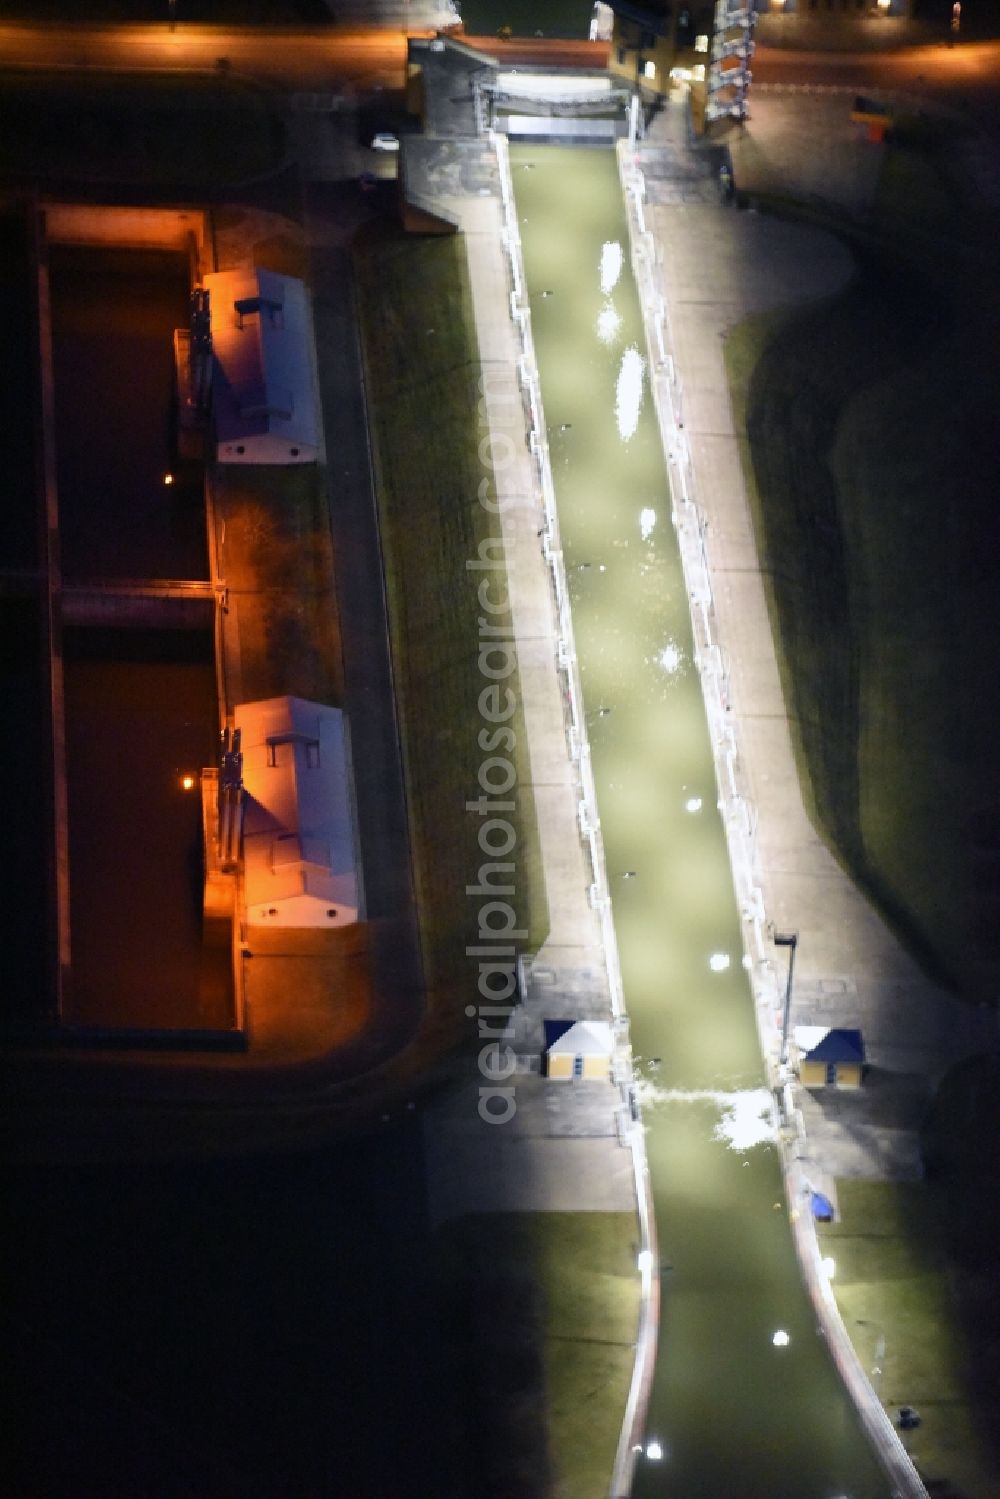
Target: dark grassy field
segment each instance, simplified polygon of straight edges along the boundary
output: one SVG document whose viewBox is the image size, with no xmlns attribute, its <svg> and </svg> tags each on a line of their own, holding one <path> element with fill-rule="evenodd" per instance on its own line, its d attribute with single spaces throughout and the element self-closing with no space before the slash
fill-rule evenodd
<svg viewBox="0 0 1000 1499">
<path fill-rule="evenodd" d="M 463 950 L 474 940 L 479 903 L 465 893 L 485 859 L 477 844 L 479 819 L 464 804 L 480 794 L 476 773 L 485 756 L 478 746 L 480 691 L 488 684 L 479 671 L 477 575 L 465 569 L 485 536 L 498 535 L 498 521 L 476 499 L 484 471 L 478 455 L 479 365 L 463 244 L 460 239 L 405 239 L 387 233 L 362 245 L 356 260 L 394 656 L 395 682 L 402 728 L 417 891 L 429 988 L 469 996 L 475 969 Z M 510 726 L 515 733 L 516 811 L 509 814 L 517 834 L 513 902 L 532 949 L 544 939 L 547 918 L 522 713 L 519 702 Z M 503 595 L 505 585 L 495 580 L 494 597 Z M 508 680 L 519 700 L 516 675 Z"/>
<path fill-rule="evenodd" d="M 996 1054 L 963 1062 L 946 1077 L 934 1101 L 924 1132 L 924 1151 L 929 1189 L 942 1227 L 940 1237 L 947 1250 L 949 1283 L 966 1346 L 966 1380 L 986 1414 L 980 1428 L 990 1445 L 994 1475 L 1000 1475 L 1000 1322 L 1000 1202 L 995 1188 L 1000 1175 L 1000 1063 Z M 1000 1477 L 995 1477 L 996 1491 L 1000 1489 Z"/>
<path fill-rule="evenodd" d="M 917 1407 L 923 1424 L 906 1439 L 908 1448 L 932 1494 L 955 1499 L 976 1499 L 996 1492 L 1000 1474 L 987 1437 L 994 1423 L 996 1385 L 988 1385 L 970 1358 L 970 1344 L 955 1313 L 954 1280 L 948 1269 L 946 1217 L 939 1194 L 922 1183 L 845 1180 L 838 1181 L 839 1222 L 820 1227 L 821 1252 L 835 1261 L 834 1288 L 837 1304 L 856 1350 L 886 1408 L 893 1414 L 904 1403 Z"/>
<path fill-rule="evenodd" d="M 90 72 L 66 73 L 18 72 L 0 72 L 0 175 L 18 180 L 71 181 L 75 184 L 139 182 L 154 188 L 181 185 L 211 189 L 234 185 L 274 169 L 283 157 L 283 134 L 262 93 L 244 81 L 227 77 L 179 76 L 149 72 L 141 77 Z"/>
<path fill-rule="evenodd" d="M 463 1392 L 466 1440 L 462 1452 L 471 1492 L 483 1499 L 605 1499 L 633 1363 L 639 1296 L 635 1259 L 635 1221 L 631 1213 L 560 1213 L 473 1215 L 448 1224 L 437 1232 L 438 1273 L 447 1310 L 442 1329 Z M 492 1413 L 489 1426 L 476 1414 L 486 1408 Z"/>
<path fill-rule="evenodd" d="M 2 1470 L 5 1494 L 44 1499 L 182 1499 L 331 1499 L 421 1499 L 454 1495 L 450 1374 L 442 1358 L 429 1235 L 422 1196 L 419 1127 L 408 1122 L 321 1152 L 206 1164 L 36 1168 L 3 1172 L 4 1201 L 16 1231 L 3 1236 L 2 1355 L 7 1425 Z"/>
<path fill-rule="evenodd" d="M 727 356 L 738 424 L 743 432 L 756 535 L 765 569 L 803 780 L 817 820 L 832 846 L 933 973 L 975 998 L 994 995 L 1000 971 L 1000 798 L 995 787 L 994 727 L 1000 720 L 1000 677 L 988 666 L 1000 646 L 1000 623 L 994 603 L 1000 583 L 1000 516 L 995 503 L 998 473 L 994 436 L 1000 413 L 1000 375 L 993 355 L 1000 319 L 993 237 L 997 214 L 978 202 L 951 164 L 956 156 L 924 131 L 902 139 L 888 154 L 877 214 L 863 237 L 842 222 L 858 261 L 854 282 L 840 297 L 796 313 L 751 320 L 730 337 Z"/>
</svg>

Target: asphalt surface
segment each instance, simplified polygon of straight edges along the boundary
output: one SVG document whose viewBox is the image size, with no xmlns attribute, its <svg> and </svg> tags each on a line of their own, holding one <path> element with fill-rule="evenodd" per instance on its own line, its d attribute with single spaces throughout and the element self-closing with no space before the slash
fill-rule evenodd
<svg viewBox="0 0 1000 1499">
<path fill-rule="evenodd" d="M 236 74 L 277 90 L 375 95 L 404 87 L 408 35 L 400 30 L 349 28 L 289 28 L 233 31 L 218 27 L 178 24 L 172 30 L 166 22 L 160 25 L 62 25 L 0 24 L 0 58 L 6 67 L 50 70 L 151 70 L 212 71 L 222 64 Z M 1000 118 L 1000 41 L 960 42 L 907 47 L 895 51 L 858 53 L 804 52 L 758 46 L 753 61 L 754 80 L 765 85 L 819 88 L 832 86 L 911 93 L 938 104 L 952 102 L 980 117 Z M 608 64 L 608 43 L 520 37 L 504 43 L 492 37 L 464 36 L 464 43 L 488 52 L 506 65 L 601 69 Z"/>
<path fill-rule="evenodd" d="M 794 84 L 810 86 L 844 86 L 901 90 L 923 95 L 940 102 L 959 94 L 995 111 L 1000 107 L 1000 41 L 925 45 L 878 53 L 842 53 L 798 52 L 758 47 L 753 60 L 754 81 L 769 84 Z"/>
<path fill-rule="evenodd" d="M 84 25 L 44 26 L 10 23 L 0 25 L 0 55 L 5 66 L 45 69 L 211 70 L 225 57 L 234 72 L 283 89 L 322 89 L 337 85 L 360 91 L 404 86 L 407 38 L 405 32 L 381 29 L 277 28 L 235 31 L 217 27 L 185 25 Z M 492 52 L 509 64 L 543 63 L 552 66 L 601 68 L 607 63 L 607 44 L 529 38 L 500 44 L 496 38 L 467 37 L 466 43 Z"/>
</svg>

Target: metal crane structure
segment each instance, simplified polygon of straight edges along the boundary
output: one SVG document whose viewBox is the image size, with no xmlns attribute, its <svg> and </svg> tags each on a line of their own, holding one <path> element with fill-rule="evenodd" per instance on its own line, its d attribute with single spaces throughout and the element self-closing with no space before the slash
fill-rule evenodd
<svg viewBox="0 0 1000 1499">
<path fill-rule="evenodd" d="M 754 49 L 755 8 L 752 0 L 717 0 L 711 48 L 711 61 L 707 77 L 706 122 L 728 117 L 743 121 L 748 115 L 748 95 L 752 77 L 750 63 Z"/>
</svg>

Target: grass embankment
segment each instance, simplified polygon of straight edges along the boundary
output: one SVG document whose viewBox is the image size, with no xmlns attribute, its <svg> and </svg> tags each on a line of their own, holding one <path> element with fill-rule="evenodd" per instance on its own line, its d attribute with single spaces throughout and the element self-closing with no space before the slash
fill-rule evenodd
<svg viewBox="0 0 1000 1499">
<path fill-rule="evenodd" d="M 441 1277 L 449 1310 L 445 1329 L 459 1371 L 467 1442 L 463 1455 L 470 1491 L 480 1499 L 542 1499 L 604 1499 L 608 1489 L 633 1360 L 639 1289 L 635 1266 L 635 1223 L 632 1215 L 609 1213 L 532 1213 L 471 1216 L 439 1231 Z"/>
<path fill-rule="evenodd" d="M 465 894 L 488 855 L 477 844 L 481 819 L 465 805 L 481 795 L 477 772 L 489 754 L 507 755 L 507 746 L 484 752 L 477 738 L 484 727 L 479 694 L 491 685 L 480 669 L 477 589 L 483 574 L 466 569 L 486 538 L 499 536 L 499 520 L 478 501 L 479 484 L 490 475 L 479 458 L 480 368 L 463 242 L 458 238 L 408 240 L 387 231 L 370 238 L 355 256 L 395 671 L 426 981 L 439 1014 L 475 1002 L 477 965 L 464 951 L 476 942 L 481 900 Z M 516 773 L 515 809 L 502 814 L 515 827 L 516 845 L 504 858 L 515 863 L 511 902 L 528 937 L 518 946 L 536 949 L 547 931 L 547 914 L 522 709 L 516 672 L 506 680 L 517 697 L 511 755 Z M 501 573 L 492 573 L 491 599 L 504 598 L 507 587 Z M 509 626 L 509 616 L 495 615 L 495 625 Z"/>
<path fill-rule="evenodd" d="M 998 1474 L 980 1434 L 989 1429 L 990 1407 L 968 1377 L 967 1350 L 957 1334 L 941 1218 L 936 1197 L 924 1184 L 838 1181 L 841 1222 L 819 1227 L 822 1250 L 836 1261 L 834 1287 L 839 1308 L 860 1359 L 891 1416 L 904 1404 L 917 1408 L 923 1424 L 903 1437 L 915 1464 L 936 1495 L 980 1499 L 997 1492 Z"/>
<path fill-rule="evenodd" d="M 993 1487 L 985 1486 L 972 1494 L 1000 1493 L 1000 1431 L 995 1414 L 1000 1407 L 1000 1298 L 997 1291 L 1000 1267 L 1000 1119 L 1000 1063 L 996 1055 L 972 1059 L 957 1066 L 944 1081 L 935 1098 L 925 1130 L 924 1147 L 929 1189 L 938 1205 L 950 1267 L 950 1281 L 968 1344 L 967 1382 L 984 1414 L 981 1431 L 992 1447 Z"/>
<path fill-rule="evenodd" d="M 139 75 L 88 73 L 0 72 L 0 174 L 20 179 L 83 182 L 134 182 L 152 186 L 181 185 L 214 189 L 263 174 L 279 165 L 284 148 L 281 124 L 269 108 L 264 93 L 242 79 L 146 72 Z"/>
<path fill-rule="evenodd" d="M 843 295 L 803 310 L 753 319 L 734 332 L 726 346 L 732 393 L 802 778 L 817 821 L 836 851 L 932 970 L 974 996 L 994 990 L 1000 971 L 1000 802 L 994 784 L 990 725 L 1000 719 L 1000 677 L 985 668 L 1000 646 L 1000 622 L 993 604 L 1000 581 L 1000 532 L 993 439 L 1000 414 L 1000 373 L 993 353 L 1000 328 L 992 216 L 980 209 L 923 139 L 889 150 L 878 210 L 863 240 L 853 239 L 858 274 Z"/>
</svg>

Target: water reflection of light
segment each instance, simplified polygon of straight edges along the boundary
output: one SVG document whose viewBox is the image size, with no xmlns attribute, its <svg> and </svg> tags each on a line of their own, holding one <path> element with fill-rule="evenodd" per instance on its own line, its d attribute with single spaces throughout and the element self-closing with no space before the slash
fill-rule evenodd
<svg viewBox="0 0 1000 1499">
<path fill-rule="evenodd" d="M 641 538 L 644 540 L 650 536 L 656 524 L 656 513 L 654 509 L 650 507 L 646 507 L 641 510 L 639 521 Z"/>
<path fill-rule="evenodd" d="M 710 1103 L 719 1108 L 720 1116 L 712 1130 L 712 1138 L 736 1152 L 741 1153 L 775 1140 L 772 1098 L 767 1087 L 729 1091 L 704 1089 L 696 1090 L 666 1089 L 646 1078 L 638 1078 L 635 1085 L 637 1098 L 644 1111 L 660 1104 L 679 1102 Z"/>
<path fill-rule="evenodd" d="M 722 972 L 727 970 L 730 965 L 730 958 L 729 954 L 721 952 L 716 952 L 711 955 L 709 961 L 709 967 L 714 972 Z"/>
<path fill-rule="evenodd" d="M 602 246 L 600 264 L 601 292 L 606 296 L 610 295 L 620 276 L 623 263 L 623 252 L 620 242 L 605 241 Z"/>
<path fill-rule="evenodd" d="M 660 652 L 657 659 L 660 666 L 665 673 L 672 676 L 678 673 L 683 663 L 683 652 L 675 642 L 669 641 Z"/>
<path fill-rule="evenodd" d="M 790 1342 L 790 1336 L 786 1330 L 779 1329 L 774 1332 L 772 1339 L 772 1344 L 776 1347 L 786 1347 Z"/>
<path fill-rule="evenodd" d="M 756 1088 L 728 1095 L 722 1116 L 714 1129 L 714 1137 L 734 1151 L 745 1151 L 774 1140 L 772 1098 L 767 1088 Z"/>
<path fill-rule="evenodd" d="M 633 344 L 623 353 L 616 385 L 615 416 L 620 436 L 625 441 L 630 440 L 637 430 L 643 395 L 643 381 L 645 360 Z"/>
<path fill-rule="evenodd" d="M 596 328 L 599 339 L 606 344 L 613 342 L 621 325 L 621 318 L 611 302 L 607 302 L 598 315 Z"/>
<path fill-rule="evenodd" d="M 701 797 L 689 797 L 685 803 L 685 811 L 692 814 L 699 812 L 703 805 Z"/>
<path fill-rule="evenodd" d="M 662 1444 L 653 1438 L 646 1446 L 646 1455 L 648 1459 L 655 1461 L 661 1460 L 663 1456 L 663 1451 Z"/>
</svg>

